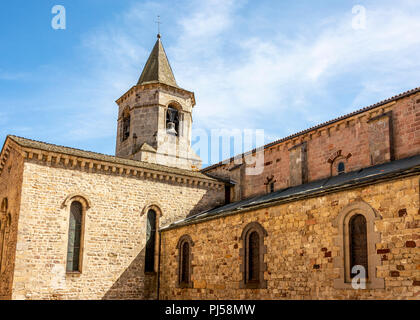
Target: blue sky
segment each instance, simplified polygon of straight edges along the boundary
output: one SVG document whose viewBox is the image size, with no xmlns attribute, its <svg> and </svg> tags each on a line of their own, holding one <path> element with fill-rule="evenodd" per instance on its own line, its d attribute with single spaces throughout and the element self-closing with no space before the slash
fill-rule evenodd
<svg viewBox="0 0 420 320">
<path fill-rule="evenodd" d="M 34 1 L 16 0 L 0 2 L 0 138 L 3 142 L 8 133 L 44 141 L 114 155 L 117 107 L 114 101 L 136 82 L 156 39 L 156 16 L 160 15 L 163 23 L 161 29 L 164 45 L 179 85 L 195 92 L 197 103 L 194 113 L 194 129 L 264 129 L 266 142 L 280 138 L 387 98 L 420 85 L 420 1 L 414 0 L 390 1 L 386 0 L 332 1 L 279 1 L 183 0 L 179 1 L 88 0 Z M 51 26 L 53 5 L 62 5 L 66 8 L 67 30 L 54 30 Z M 365 29 L 354 29 L 352 7 L 362 5 L 366 11 Z"/>
</svg>

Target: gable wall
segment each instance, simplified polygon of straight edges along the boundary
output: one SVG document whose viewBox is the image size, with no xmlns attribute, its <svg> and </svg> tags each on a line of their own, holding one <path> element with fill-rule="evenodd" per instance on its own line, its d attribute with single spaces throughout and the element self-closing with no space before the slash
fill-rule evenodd
<svg viewBox="0 0 420 320">
<path fill-rule="evenodd" d="M 0 299 L 10 299 L 12 294 L 12 288 L 14 268 L 15 262 L 16 240 L 18 229 L 18 224 L 20 208 L 21 190 L 23 171 L 23 158 L 17 150 L 11 147 L 7 160 L 0 174 L 0 205 L 3 198 L 8 198 L 8 207 L 7 214 L 11 214 L 11 224 L 10 231 L 3 246 L 6 247 L 4 261 L 5 268 L 3 273 L 0 272 Z M 4 223 L 6 217 L 2 216 L 0 220 Z"/>
<path fill-rule="evenodd" d="M 214 189 L 152 179 L 128 177 L 124 175 L 96 173 L 42 164 L 34 160 L 25 163 L 21 206 L 13 290 L 13 299 L 134 299 L 153 298 L 156 292 L 156 277 L 144 275 L 144 251 L 146 239 L 146 214 L 141 215 L 145 207 L 154 204 L 162 209 L 161 227 L 184 217 L 189 213 L 203 210 L 211 206 L 216 206 L 224 201 L 224 189 Z M 69 206 L 63 207 L 64 200 L 71 194 L 79 194 L 89 199 L 91 206 L 85 215 L 83 262 L 81 274 L 66 274 L 65 269 L 67 254 L 69 214 Z"/>
</svg>

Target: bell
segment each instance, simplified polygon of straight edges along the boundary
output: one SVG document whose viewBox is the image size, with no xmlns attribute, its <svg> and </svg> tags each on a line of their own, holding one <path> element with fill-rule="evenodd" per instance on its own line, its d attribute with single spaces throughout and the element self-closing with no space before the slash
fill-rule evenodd
<svg viewBox="0 0 420 320">
<path fill-rule="evenodd" d="M 171 122 L 168 122 L 167 125 L 167 131 L 166 131 L 168 134 L 175 135 L 176 137 L 177 133 L 175 127 L 175 123 Z"/>
</svg>

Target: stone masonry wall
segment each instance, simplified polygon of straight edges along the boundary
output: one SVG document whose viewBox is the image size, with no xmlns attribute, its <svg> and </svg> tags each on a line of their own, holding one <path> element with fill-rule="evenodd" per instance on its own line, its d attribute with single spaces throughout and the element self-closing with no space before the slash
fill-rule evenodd
<svg viewBox="0 0 420 320">
<path fill-rule="evenodd" d="M 164 165 L 169 166 L 196 170 L 201 168 L 201 160 L 191 148 L 191 134 L 193 102 L 191 93 L 183 90 L 157 84 L 152 84 L 145 86 L 136 86 L 131 89 L 120 99 L 117 102 L 119 106 L 117 130 L 116 156 L 128 158 L 133 158 L 138 160 L 142 157 L 136 154 L 142 145 L 146 143 L 157 150 L 158 156 L 153 159 L 153 157 L 148 157 L 147 161 Z M 178 134 L 175 139 L 166 133 L 166 110 L 169 105 L 175 106 L 179 112 L 180 125 Z M 130 134 L 127 140 L 122 141 L 123 115 L 128 110 L 130 114 Z"/>
<path fill-rule="evenodd" d="M 48 166 L 34 162 L 25 162 L 23 180 L 19 227 L 18 231 L 15 269 L 13 287 L 13 299 L 133 299 L 152 298 L 155 294 L 155 277 L 144 277 L 144 251 L 146 239 L 146 214 L 142 213 L 147 206 L 156 204 L 161 210 L 160 227 L 186 216 L 190 211 L 198 211 L 224 202 L 224 189 L 214 189 L 142 178 L 136 178 L 111 174 L 90 173 L 73 169 Z M 69 215 L 69 206 L 63 207 L 64 200 L 73 193 L 86 197 L 91 204 L 85 215 L 84 233 L 82 274 L 66 274 L 65 269 L 67 254 Z"/>
<path fill-rule="evenodd" d="M 0 274 L 0 299 L 10 299 L 12 294 L 12 288 L 14 265 L 15 261 L 16 241 L 20 207 L 21 189 L 23 169 L 23 158 L 15 149 L 11 148 L 8 158 L 0 174 L 0 203 L 5 198 L 7 198 L 8 206 L 7 214 L 11 214 L 11 220 L 10 231 L 3 246 L 5 246 L 5 261 L 3 261 L 4 267 L 4 272 Z M 7 217 L 1 217 L 3 224 Z"/>
<path fill-rule="evenodd" d="M 167 299 L 415 299 L 420 300 L 420 225 L 419 202 L 419 176 L 416 176 L 378 184 L 283 204 L 228 216 L 162 232 L 161 299 Z M 340 255 L 340 248 L 337 244 L 338 228 L 334 226 L 334 221 L 345 206 L 362 200 L 368 204 L 380 215 L 380 219 L 375 221 L 375 232 L 380 232 L 380 242 L 376 243 L 374 255 L 378 256 L 381 261 L 376 271 L 377 277 L 384 279 L 385 288 L 365 290 L 343 289 L 334 289 L 334 279 L 338 279 L 340 269 L 334 265 L 334 259 Z M 263 277 L 268 283 L 267 289 L 239 289 L 241 279 L 240 264 L 241 234 L 245 226 L 251 222 L 259 222 L 266 230 L 268 234 L 264 239 L 267 250 L 264 261 L 268 265 Z M 192 251 L 192 280 L 195 288 L 177 288 L 178 254 L 176 247 L 179 238 L 186 234 L 190 235 L 194 244 Z"/>
</svg>

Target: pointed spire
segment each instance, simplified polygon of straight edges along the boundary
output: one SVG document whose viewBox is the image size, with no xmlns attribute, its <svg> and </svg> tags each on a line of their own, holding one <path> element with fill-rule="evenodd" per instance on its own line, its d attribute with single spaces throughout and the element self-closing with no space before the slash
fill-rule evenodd
<svg viewBox="0 0 420 320">
<path fill-rule="evenodd" d="M 148 59 L 138 82 L 138 86 L 139 85 L 150 83 L 161 83 L 169 85 L 178 87 L 166 54 L 162 44 L 160 34 L 158 34 L 156 43 Z"/>
</svg>

